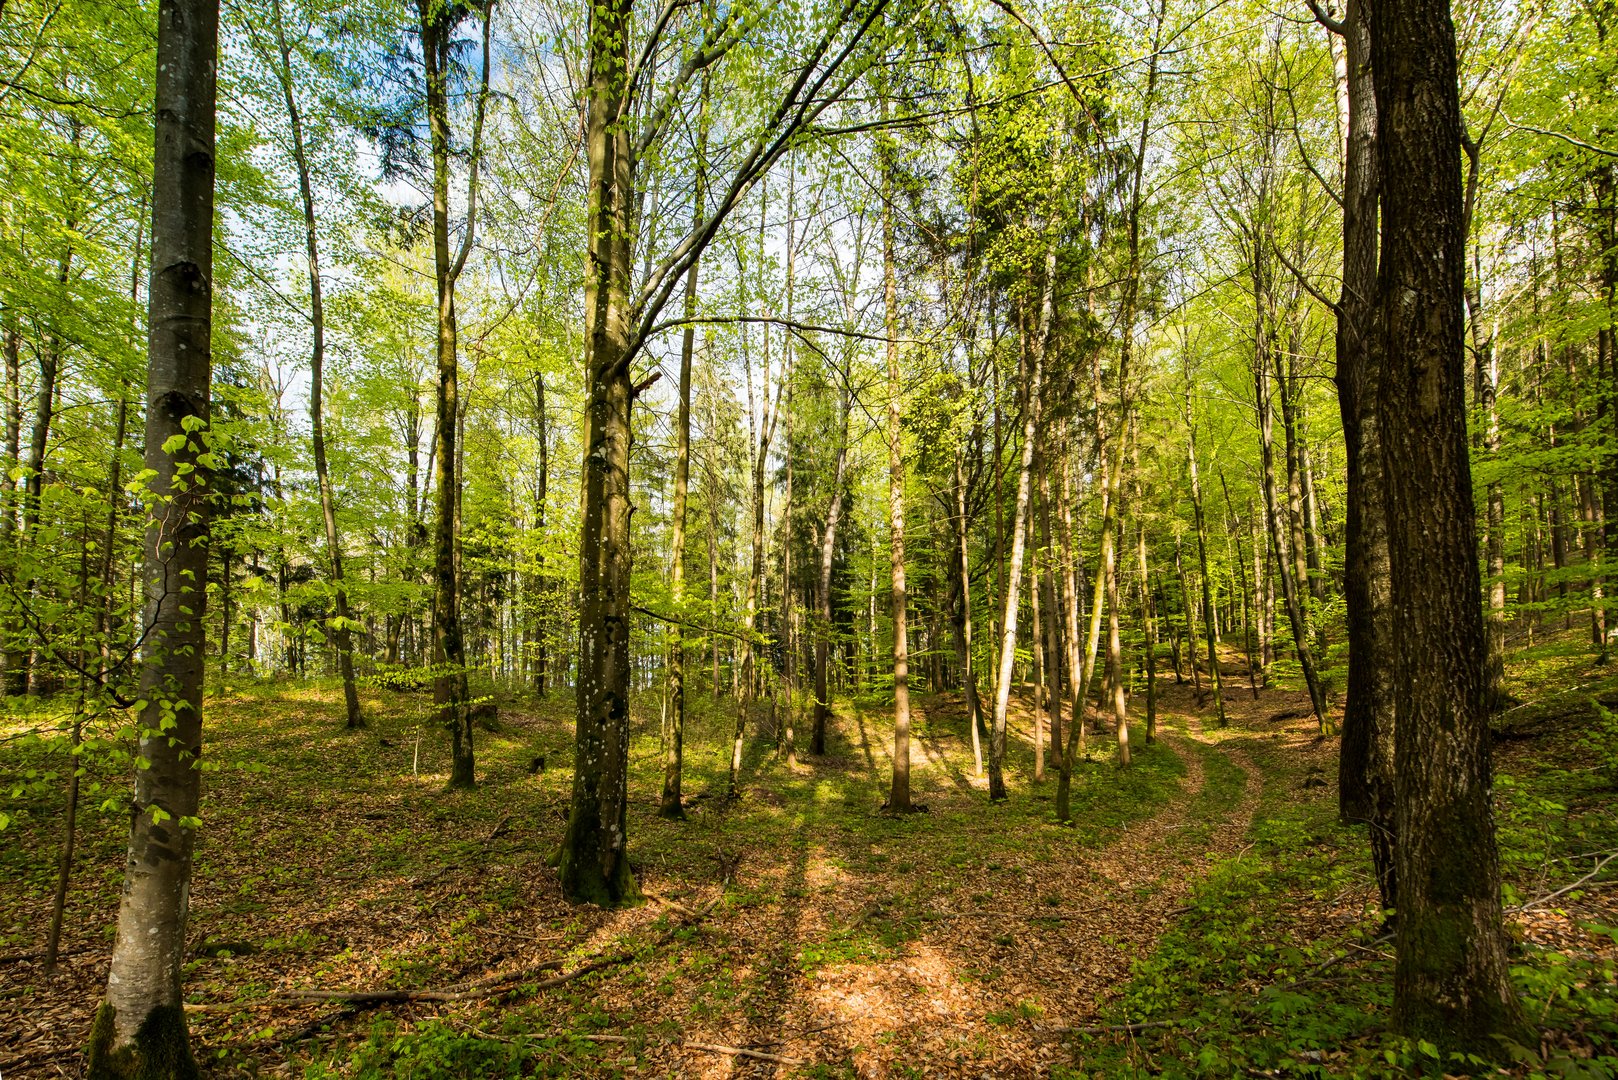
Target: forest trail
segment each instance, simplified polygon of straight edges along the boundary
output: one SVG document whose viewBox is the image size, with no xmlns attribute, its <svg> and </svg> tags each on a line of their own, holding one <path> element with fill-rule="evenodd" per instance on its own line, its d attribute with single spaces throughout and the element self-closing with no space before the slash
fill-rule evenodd
<svg viewBox="0 0 1618 1080">
<path fill-rule="evenodd" d="M 301 1075 L 310 1064 L 344 1075 L 528 1075 L 496 1064 L 500 1053 L 555 1058 L 565 1073 L 719 1077 L 776 1075 L 1026 1077 L 1071 1060 L 1058 1028 L 1092 1023 L 1187 903 L 1187 890 L 1218 860 L 1240 855 L 1269 776 L 1242 745 L 1283 736 L 1271 719 L 1297 695 L 1270 692 L 1215 731 L 1187 688 L 1163 683 L 1157 744 L 1134 727 L 1135 765 L 1117 769 L 1111 732 L 1093 733 L 1074 777 L 1074 825 L 1052 820 L 1056 768 L 1034 783 L 1029 708 L 1014 701 L 1008 753 L 1009 801 L 992 806 L 973 771 L 969 735 L 958 694 L 916 698 L 913 794 L 928 810 L 897 819 L 879 811 L 890 770 L 891 716 L 880 702 L 839 707 L 828 756 L 788 766 L 774 755 L 770 731 L 752 733 L 738 802 L 723 799 L 727 710 L 705 714 L 688 732 L 689 819 L 663 822 L 648 797 L 633 800 L 629 834 L 648 904 L 617 912 L 567 904 L 546 861 L 560 834 L 570 771 L 527 772 L 530 753 L 569 737 L 564 703 L 516 702 L 502 711 L 502 733 L 484 736 L 485 781 L 472 793 L 441 793 L 444 764 L 424 742 L 420 776 L 413 773 L 415 705 L 372 701 L 373 729 L 344 736 L 332 725 L 330 691 L 238 699 L 218 710 L 217 752 L 261 755 L 271 773 L 223 773 L 209 795 L 187 974 L 190 1026 L 218 1076 Z M 62 977 L 47 982 L 28 961 L 0 966 L 0 1030 L 25 1034 L 0 1056 L 10 1077 L 71 1075 L 105 969 L 111 896 L 75 898 Z M 306 990 L 443 991 L 509 983 L 509 989 L 471 1000 L 351 1005 L 294 1000 Z M 432 1032 L 483 1065 L 446 1072 L 389 1056 L 387 1032 Z M 96 817 L 80 877 L 91 894 L 116 882 L 117 822 Z M 638 726 L 631 792 L 656 792 L 656 712 Z M 634 958 L 547 990 L 534 982 L 629 952 Z M 340 749 L 355 756 L 351 772 L 333 777 L 320 765 Z M 1298 721 L 1284 726 L 1291 747 L 1320 751 Z M 29 892 L 18 906 L 28 924 L 38 923 L 44 894 Z M 737 1047 L 780 1060 L 739 1057 L 698 1047 Z"/>
</svg>

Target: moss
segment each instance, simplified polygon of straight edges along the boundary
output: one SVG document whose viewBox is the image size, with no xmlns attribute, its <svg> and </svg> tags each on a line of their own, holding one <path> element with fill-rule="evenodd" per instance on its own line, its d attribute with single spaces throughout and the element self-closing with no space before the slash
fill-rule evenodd
<svg viewBox="0 0 1618 1080">
<path fill-rule="evenodd" d="M 90 1080 L 197 1080 L 200 1074 L 190 1049 L 183 1009 L 178 1006 L 159 1006 L 149 1012 L 130 1043 L 118 1045 L 116 1041 L 115 1009 L 104 1001 L 98 1009 L 93 1023 L 87 1055 L 86 1077 Z"/>
<path fill-rule="evenodd" d="M 574 902 L 595 904 L 600 907 L 612 909 L 636 906 L 642 902 L 642 895 L 627 859 L 621 857 L 615 860 L 614 872 L 610 878 L 603 872 L 598 859 L 583 857 L 564 846 L 559 854 L 558 869 L 564 894 Z"/>
</svg>

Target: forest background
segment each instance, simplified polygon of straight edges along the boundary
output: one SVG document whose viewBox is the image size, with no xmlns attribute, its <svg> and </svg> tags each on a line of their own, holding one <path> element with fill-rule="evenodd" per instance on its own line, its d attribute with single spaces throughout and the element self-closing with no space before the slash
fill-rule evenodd
<svg viewBox="0 0 1618 1080">
<path fill-rule="evenodd" d="M 1159 710 L 1221 730 L 1270 690 L 1327 739 L 1346 727 L 1343 816 L 1391 825 L 1391 760 L 1342 707 L 1388 695 L 1405 659 L 1385 635 L 1356 678 L 1349 647 L 1377 604 L 1400 604 L 1400 576 L 1356 571 L 1353 494 L 1368 417 L 1342 352 L 1360 287 L 1355 86 L 1368 68 L 1362 11 L 1243 3 L 927 8 L 894 0 L 782 6 L 246 2 L 222 8 L 205 401 L 143 460 L 154 205 L 155 10 L 144 5 L 8 0 L 0 10 L 0 344 L 6 433 L 0 520 L 0 665 L 11 702 L 1 818 L 47 920 L 51 967 L 71 893 L 78 815 L 105 833 L 128 807 L 126 773 L 184 788 L 185 748 L 165 782 L 137 738 L 172 744 L 190 692 L 153 684 L 148 547 L 151 515 L 196 473 L 207 525 L 170 613 L 190 642 L 168 656 L 258 726 L 314 685 L 330 726 L 412 741 L 410 775 L 469 789 L 486 777 L 480 745 L 537 773 L 577 755 L 560 865 L 563 893 L 610 907 L 636 901 L 630 796 L 680 818 L 689 769 L 727 797 L 744 795 L 762 746 L 788 771 L 839 746 L 853 717 L 882 717 L 884 808 L 910 809 L 911 709 L 959 707 L 962 777 L 987 799 L 1027 794 L 1055 773 L 1057 821 L 1101 797 L 1085 764 L 1128 763 L 1156 738 Z M 1508 900 L 1514 859 L 1606 859 L 1617 748 L 1608 564 L 1617 558 L 1618 53 L 1612 4 L 1456 5 L 1467 434 L 1485 661 L 1480 684 L 1497 731 L 1555 730 L 1578 753 L 1578 828 L 1529 856 L 1507 844 Z M 208 765 L 217 791 L 288 763 L 246 752 Z M 1370 887 L 1390 907 L 1392 858 L 1372 828 Z M 1505 810 L 1543 820 L 1567 793 L 1553 786 Z M 689 714 L 706 756 L 689 766 L 680 751 Z M 30 948 L 41 926 L 0 926 Z M 174 813 L 187 836 L 209 813 Z"/>
</svg>

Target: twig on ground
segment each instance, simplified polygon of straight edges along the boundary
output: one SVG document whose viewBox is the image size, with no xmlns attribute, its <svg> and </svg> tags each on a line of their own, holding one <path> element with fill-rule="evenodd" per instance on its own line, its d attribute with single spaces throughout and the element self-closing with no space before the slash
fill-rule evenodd
<svg viewBox="0 0 1618 1080">
<path fill-rule="evenodd" d="M 270 1000 L 282 1002 L 336 1003 L 360 1006 L 413 1002 L 452 1002 L 478 1000 L 508 993 L 513 989 L 512 984 L 539 972 L 555 970 L 561 966 L 561 960 L 551 960 L 535 966 L 486 978 L 454 990 L 298 990 L 288 991 Z M 591 973 L 632 961 L 637 957 L 632 951 L 599 957 L 568 972 L 534 983 L 534 990 L 541 991 L 560 986 Z M 723 894 L 691 914 L 689 920 L 664 934 L 657 943 L 666 943 L 679 930 L 690 926 L 705 917 L 717 904 Z M 189 1006 L 189 1008 L 220 1009 L 232 1006 Z"/>
<path fill-rule="evenodd" d="M 650 900 L 672 909 L 693 919 L 701 917 L 698 912 L 682 904 L 660 894 L 644 891 L 643 895 Z"/>
<path fill-rule="evenodd" d="M 1150 1029 L 1180 1026 L 1192 1022 L 1187 1018 L 1172 1018 L 1163 1020 L 1145 1021 L 1125 1024 L 1064 1027 L 1046 1029 L 1059 1034 L 1094 1034 L 1135 1032 Z"/>
<path fill-rule="evenodd" d="M 1609 863 L 1618 858 L 1618 852 L 1600 859 L 1592 871 L 1571 884 L 1512 908 L 1505 910 L 1512 913 L 1527 911 L 1572 891 L 1588 883 L 1598 875 Z"/>
<path fill-rule="evenodd" d="M 684 1041 L 678 1044 L 684 1048 L 725 1055 L 745 1057 L 768 1062 L 790 1066 L 800 1066 L 806 1063 L 800 1060 L 739 1047 Z"/>
<path fill-rule="evenodd" d="M 538 967 L 494 977 L 460 991 L 406 990 L 363 990 L 341 991 L 297 990 L 280 995 L 285 1001 L 336 1002 L 361 1005 L 407 1002 L 450 1002 L 482 999 L 509 992 L 509 984 L 537 971 L 553 970 L 560 962 L 552 961 Z M 535 983 L 535 990 L 544 990 L 565 984 L 588 974 L 633 960 L 635 953 L 626 952 L 605 957 L 585 964 L 572 971 Z"/>
</svg>

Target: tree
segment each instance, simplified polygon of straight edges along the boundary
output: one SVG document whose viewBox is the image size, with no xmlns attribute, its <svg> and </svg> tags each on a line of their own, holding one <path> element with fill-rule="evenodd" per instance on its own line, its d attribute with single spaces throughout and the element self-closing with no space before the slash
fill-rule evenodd
<svg viewBox="0 0 1618 1080">
<path fill-rule="evenodd" d="M 730 175 L 708 185 L 717 197 L 708 216 L 675 241 L 665 258 L 649 272 L 637 296 L 630 294 L 635 261 L 638 162 L 665 136 L 674 110 L 694 78 L 729 54 L 763 13 L 733 7 L 697 29 L 697 35 L 640 125 L 619 119 L 639 115 L 632 106 L 643 93 L 650 96 L 659 43 L 674 11 L 660 17 L 631 66 L 632 0 L 612 0 L 591 10 L 586 132 L 589 271 L 585 282 L 587 404 L 580 551 L 580 600 L 574 784 L 567 832 L 557 859 L 564 892 L 572 898 L 617 906 L 639 898 L 627 856 L 626 802 L 629 724 L 630 516 L 630 406 L 657 376 L 636 382 L 630 366 L 652 332 L 677 283 L 712 240 L 736 206 L 804 131 L 855 82 L 871 58 L 850 62 L 886 9 L 888 0 L 843 0 L 832 9 L 816 13 L 813 33 L 785 72 L 785 88 L 758 125 L 741 133 Z"/>
<path fill-rule="evenodd" d="M 1383 368 L 1379 393 L 1387 503 L 1396 681 L 1395 782 L 1399 929 L 1394 987 L 1394 1019 L 1403 1032 L 1447 1045 L 1484 1046 L 1492 1034 L 1518 1032 L 1524 1022 L 1507 966 L 1490 789 L 1487 658 L 1466 425 L 1464 320 L 1465 244 L 1460 166 L 1461 130 L 1454 32 L 1447 0 L 1391 0 L 1374 5 L 1370 21 L 1382 197 L 1381 248 L 1377 298 Z"/>
<path fill-rule="evenodd" d="M 209 432 L 211 413 L 215 114 L 218 11 L 216 0 L 162 0 L 159 11 L 149 303 L 145 446 L 148 509 L 144 558 L 146 607 L 138 718 L 143 767 L 136 770 L 126 870 L 106 997 L 98 1011 L 90 1039 L 88 1073 L 91 1077 L 184 1078 L 199 1075 L 189 1045 L 181 995 L 189 888 L 199 800 L 210 474 L 217 463 Z"/>
<path fill-rule="evenodd" d="M 488 0 L 482 12 L 482 57 L 468 152 L 467 217 L 458 251 L 450 253 L 450 82 L 455 29 L 473 10 L 445 0 L 417 0 L 431 157 L 432 191 L 431 231 L 436 295 L 436 470 L 434 480 L 437 516 L 433 536 L 433 599 L 434 701 L 441 721 L 451 733 L 452 756 L 450 787 L 471 787 L 475 782 L 472 716 L 467 708 L 466 654 L 460 604 L 461 581 L 457 560 L 461 484 L 456 441 L 462 421 L 459 381 L 456 288 L 473 244 L 477 208 L 478 172 L 489 85 L 493 0 Z"/>
</svg>

